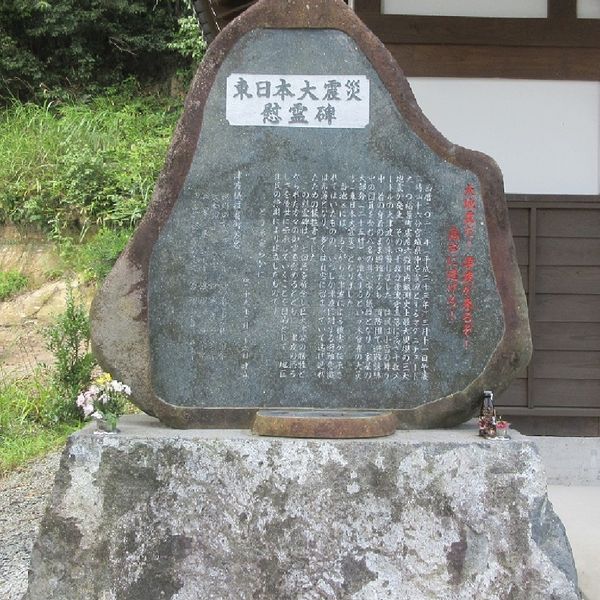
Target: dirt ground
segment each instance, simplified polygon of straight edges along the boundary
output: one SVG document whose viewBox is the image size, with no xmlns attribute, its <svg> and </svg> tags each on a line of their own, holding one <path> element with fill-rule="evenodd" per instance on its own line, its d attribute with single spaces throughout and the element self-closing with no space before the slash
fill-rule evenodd
<svg viewBox="0 0 600 600">
<path fill-rule="evenodd" d="M 0 231 L 0 271 L 16 270 L 28 277 L 28 285 L 24 291 L 4 301 L 0 301 L 0 375 L 5 376 L 21 376 L 31 372 L 38 363 L 52 364 L 53 357 L 46 348 L 43 332 L 65 308 L 68 286 L 73 287 L 80 294 L 84 303 L 89 306 L 94 290 L 77 280 L 56 276 L 60 271 L 60 258 L 51 244 L 45 240 L 36 232 L 19 230 L 10 226 L 1 226 Z"/>
</svg>

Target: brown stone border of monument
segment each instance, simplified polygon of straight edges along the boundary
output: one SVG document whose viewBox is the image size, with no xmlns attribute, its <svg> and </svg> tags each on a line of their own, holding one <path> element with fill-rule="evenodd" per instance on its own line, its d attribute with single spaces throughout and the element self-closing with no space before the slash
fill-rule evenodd
<svg viewBox="0 0 600 600">
<path fill-rule="evenodd" d="M 364 410 L 349 410 L 345 411 L 329 410 L 288 410 L 267 409 L 258 411 L 252 425 L 252 432 L 262 436 L 333 439 L 368 438 L 383 437 L 391 435 L 396 431 L 397 419 L 392 411 Z"/>
<path fill-rule="evenodd" d="M 442 427 L 455 425 L 471 418 L 479 403 L 483 389 L 493 389 L 498 395 L 528 363 L 531 355 L 531 342 L 526 304 L 516 259 L 504 195 L 502 175 L 496 163 L 488 156 L 451 144 L 433 126 L 422 113 L 400 68 L 385 47 L 341 0 L 261 0 L 229 25 L 211 45 L 193 81 L 163 169 L 158 179 L 152 201 L 132 240 L 105 281 L 92 306 L 92 337 L 94 353 L 103 367 L 131 386 L 136 404 L 168 425 L 179 428 L 250 427 L 259 408 L 209 408 L 172 406 L 155 395 L 151 382 L 147 300 L 148 266 L 153 246 L 180 193 L 197 145 L 207 98 L 224 58 L 241 36 L 257 28 L 297 28 L 300 22 L 305 28 L 341 30 L 352 38 L 374 67 L 404 118 L 416 134 L 436 153 L 449 162 L 472 172 L 478 177 L 488 230 L 492 265 L 503 307 L 504 334 L 483 372 L 463 390 L 412 409 L 394 410 L 400 428 Z"/>
</svg>

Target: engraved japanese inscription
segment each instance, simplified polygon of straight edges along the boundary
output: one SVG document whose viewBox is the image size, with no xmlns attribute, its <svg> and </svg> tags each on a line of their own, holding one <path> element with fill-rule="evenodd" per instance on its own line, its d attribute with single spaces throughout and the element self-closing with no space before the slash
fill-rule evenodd
<svg viewBox="0 0 600 600">
<path fill-rule="evenodd" d="M 321 75 L 258 75 L 237 73 L 229 76 L 227 81 L 226 113 L 228 122 L 232 125 L 302 127 L 363 128 L 369 123 L 369 81 L 365 76 Z"/>
<path fill-rule="evenodd" d="M 485 367 L 503 335 L 504 321 L 493 269 L 479 181 L 474 174 L 443 159 L 412 131 L 397 109 L 375 70 L 347 35 L 339 31 L 273 30 L 255 30 L 240 39 L 224 60 L 208 98 L 198 146 L 182 192 L 153 249 L 149 267 L 148 299 L 152 381 L 156 395 L 169 404 L 184 407 L 226 407 L 414 408 L 467 387 Z"/>
</svg>

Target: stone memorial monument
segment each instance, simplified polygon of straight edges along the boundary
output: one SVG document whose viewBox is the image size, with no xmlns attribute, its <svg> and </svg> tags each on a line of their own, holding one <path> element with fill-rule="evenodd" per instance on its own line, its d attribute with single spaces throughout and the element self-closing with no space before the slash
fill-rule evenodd
<svg viewBox="0 0 600 600">
<path fill-rule="evenodd" d="M 399 428 L 453 426 L 473 417 L 486 388 L 499 394 L 529 361 L 531 350 L 526 301 L 515 256 L 500 171 L 489 157 L 452 145 L 439 134 L 421 112 L 404 77 L 384 46 L 340 3 L 308 3 L 280 1 L 250 9 L 220 36 L 210 49 L 194 81 L 150 209 L 93 304 L 93 347 L 103 367 L 132 386 L 134 403 L 172 427 L 250 427 L 258 409 L 316 409 L 334 411 L 387 410 Z"/>
<path fill-rule="evenodd" d="M 577 578 L 566 533 L 548 501 L 542 465 L 533 444 L 518 434 L 506 441 L 480 439 L 475 424 L 459 425 L 474 415 L 486 389 L 500 392 L 529 360 L 531 346 L 525 301 L 511 237 L 500 172 L 492 159 L 446 142 L 421 113 L 403 75 L 387 51 L 341 0 L 261 0 L 225 29 L 212 44 L 196 76 L 149 210 L 93 304 L 93 344 L 103 367 L 131 386 L 134 400 L 147 414 L 122 418 L 118 435 L 99 436 L 87 429 L 70 438 L 32 557 L 27 600 L 336 600 L 472 600 L 577 600 Z M 320 438 L 361 437 L 374 439 L 295 439 L 257 436 L 247 431 L 251 424 L 261 434 Z"/>
</svg>

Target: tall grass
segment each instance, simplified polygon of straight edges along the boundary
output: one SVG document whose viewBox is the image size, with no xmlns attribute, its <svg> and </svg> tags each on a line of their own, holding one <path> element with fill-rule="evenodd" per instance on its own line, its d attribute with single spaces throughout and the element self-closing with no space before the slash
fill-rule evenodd
<svg viewBox="0 0 600 600">
<path fill-rule="evenodd" d="M 16 294 L 24 289 L 27 285 L 28 280 L 26 276 L 15 270 L 4 271 L 0 270 L 0 302 Z"/>
<path fill-rule="evenodd" d="M 78 421 L 64 422 L 57 422 L 52 408 L 61 402 L 61 391 L 53 382 L 52 373 L 42 368 L 38 368 L 33 375 L 20 379 L 16 379 L 0 372 L 0 477 L 12 469 L 63 444 L 68 436 L 82 425 Z"/>
<path fill-rule="evenodd" d="M 150 97 L 133 98 L 129 96 L 112 94 L 87 101 L 56 106 L 15 103 L 0 113 L 0 222 L 38 224 L 58 239 L 68 231 L 86 232 L 91 225 L 132 227 L 143 216 L 164 158 L 181 106 L 173 100 Z"/>
</svg>

